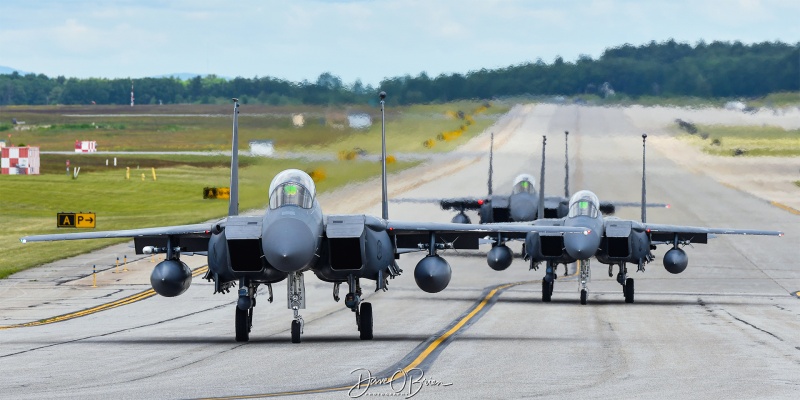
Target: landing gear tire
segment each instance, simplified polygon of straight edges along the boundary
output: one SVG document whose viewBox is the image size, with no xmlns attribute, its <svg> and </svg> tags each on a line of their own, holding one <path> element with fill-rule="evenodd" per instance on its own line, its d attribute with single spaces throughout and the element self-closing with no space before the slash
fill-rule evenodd
<svg viewBox="0 0 800 400">
<path fill-rule="evenodd" d="M 236 342 L 245 342 L 249 341 L 249 335 L 252 318 L 252 309 L 246 310 L 242 310 L 236 306 L 235 322 L 235 326 Z"/>
<path fill-rule="evenodd" d="M 291 335 L 292 343 L 300 343 L 301 341 L 301 325 L 299 321 L 295 320 L 291 322 Z"/>
<path fill-rule="evenodd" d="M 634 282 L 633 278 L 627 278 L 624 285 L 623 290 L 625 299 L 625 303 L 633 303 L 634 301 L 634 292 L 635 294 L 634 286 Z"/>
<path fill-rule="evenodd" d="M 542 301 L 545 302 L 550 302 L 551 300 L 553 290 L 553 286 L 554 286 L 552 282 L 547 282 L 546 280 L 542 280 Z"/>
<path fill-rule="evenodd" d="M 584 290 L 581 290 L 580 298 L 580 302 L 582 305 L 586 305 L 587 303 L 587 292 L 584 288 Z"/>
<path fill-rule="evenodd" d="M 373 339 L 373 316 L 372 307 L 371 303 L 363 302 L 360 307 L 359 327 L 360 335 L 360 340 L 369 340 Z"/>
</svg>

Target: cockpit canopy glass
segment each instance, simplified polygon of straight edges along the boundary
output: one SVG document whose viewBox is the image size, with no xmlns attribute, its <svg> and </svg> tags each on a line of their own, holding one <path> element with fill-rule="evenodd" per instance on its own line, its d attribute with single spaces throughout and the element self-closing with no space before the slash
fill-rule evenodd
<svg viewBox="0 0 800 400">
<path fill-rule="evenodd" d="M 315 186 L 313 181 L 307 173 L 296 169 L 287 169 L 275 176 L 270 185 L 270 209 L 275 209 L 287 205 L 295 205 L 307 209 L 312 207 L 315 195 Z"/>
<path fill-rule="evenodd" d="M 587 190 L 583 190 L 576 193 L 571 197 L 570 201 L 568 217 L 587 216 L 595 219 L 599 214 L 599 199 L 595 194 Z"/>
<path fill-rule="evenodd" d="M 521 193 L 535 193 L 535 189 L 534 187 L 535 183 L 535 179 L 531 175 L 527 174 L 521 174 L 514 179 L 514 185 L 512 190 L 512 194 Z"/>
</svg>

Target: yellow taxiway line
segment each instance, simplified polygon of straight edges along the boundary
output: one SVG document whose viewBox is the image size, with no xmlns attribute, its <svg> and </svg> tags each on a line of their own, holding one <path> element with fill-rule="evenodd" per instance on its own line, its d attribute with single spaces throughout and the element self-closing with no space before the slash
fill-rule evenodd
<svg viewBox="0 0 800 400">
<path fill-rule="evenodd" d="M 402 378 L 412 370 L 417 367 L 423 362 L 443 343 L 459 331 L 485 307 L 488 303 L 498 292 L 510 287 L 532 283 L 539 281 L 524 281 L 520 282 L 510 283 L 498 286 L 489 291 L 473 309 L 450 329 L 438 337 L 423 350 L 413 361 L 390 376 L 382 378 L 375 378 L 383 384 L 388 384 Z M 245 399 L 261 398 L 320 393 L 342 391 L 354 389 L 353 385 L 340 386 L 293 391 L 244 395 L 206 398 L 203 400 L 222 400 Z M 366 383 L 358 387 L 368 386 Z"/>
<path fill-rule="evenodd" d="M 10 325 L 0 326 L 0 330 L 16 328 L 37 326 L 55 323 L 93 314 L 102 311 L 122 306 L 143 300 L 153 296 L 157 293 L 152 288 L 108 303 L 79 311 L 70 313 L 35 321 Z M 208 269 L 207 265 L 194 270 L 191 276 L 196 277 L 205 273 Z"/>
</svg>

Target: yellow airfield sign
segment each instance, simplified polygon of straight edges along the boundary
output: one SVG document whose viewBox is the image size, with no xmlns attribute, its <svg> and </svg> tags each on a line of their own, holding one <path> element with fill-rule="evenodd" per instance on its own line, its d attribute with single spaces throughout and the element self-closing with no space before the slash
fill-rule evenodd
<svg viewBox="0 0 800 400">
<path fill-rule="evenodd" d="M 96 213 L 57 213 L 57 227 L 62 228 L 95 228 L 96 224 Z"/>
</svg>

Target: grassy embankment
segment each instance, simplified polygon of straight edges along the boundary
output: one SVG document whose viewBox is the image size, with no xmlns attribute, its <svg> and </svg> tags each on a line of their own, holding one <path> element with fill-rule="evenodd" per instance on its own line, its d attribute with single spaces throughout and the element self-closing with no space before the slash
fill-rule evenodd
<svg viewBox="0 0 800 400">
<path fill-rule="evenodd" d="M 800 156 L 800 129 L 792 130 L 786 130 L 780 127 L 770 126 L 729 126 L 707 125 L 695 125 L 696 133 L 685 133 L 681 138 L 702 149 L 706 153 L 721 156 L 760 156 L 793 157 Z"/>
<path fill-rule="evenodd" d="M 121 240 L 100 240 L 21 244 L 18 239 L 24 235 L 72 231 L 55 228 L 55 214 L 60 211 L 84 211 L 97 213 L 97 230 L 107 230 L 194 223 L 224 216 L 227 211 L 227 200 L 203 200 L 202 189 L 207 186 L 229 186 L 229 158 L 222 156 L 152 155 L 118 156 L 118 167 L 105 167 L 106 155 L 42 155 L 42 176 L 0 176 L 0 278 L 20 270 L 103 247 Z M 148 109 L 113 107 L 30 107 L 0 108 L 0 121 L 25 120 L 28 130 L 9 130 L 14 144 L 38 145 L 45 151 L 71 151 L 75 140 L 96 140 L 100 150 L 123 150 L 140 151 L 173 150 L 179 151 L 224 150 L 229 149 L 231 120 L 226 108 L 211 106 L 153 106 Z M 321 108 L 308 110 L 305 124 L 301 129 L 292 126 L 291 115 L 303 110 L 258 106 L 244 106 L 240 115 L 240 148 L 246 149 L 248 139 L 274 139 L 277 150 L 303 151 L 310 148 L 315 151 L 336 153 L 359 147 L 371 153 L 380 148 L 380 124 L 365 131 L 342 128 L 340 122 L 330 123 L 344 112 L 334 113 Z M 387 133 L 390 151 L 445 151 L 465 142 L 491 124 L 506 109 L 493 107 L 486 111 L 456 138 L 425 148 L 424 141 L 463 125 L 463 120 L 446 116 L 443 110 L 458 110 L 460 106 L 467 112 L 479 107 L 479 102 L 437 106 L 418 106 L 398 109 L 387 115 Z M 240 187 L 240 209 L 260 208 L 266 204 L 268 186 L 274 174 L 286 168 L 325 171 L 325 179 L 317 183 L 318 192 L 323 192 L 350 182 L 373 178 L 380 173 L 380 163 L 357 160 L 313 162 L 302 159 L 277 159 L 245 157 L 241 160 Z M 70 159 L 71 165 L 83 167 L 77 180 L 66 177 L 64 159 Z M 388 165 L 390 173 L 415 164 L 399 162 Z M 163 115 L 147 117 L 101 115 L 134 113 Z M 126 166 L 131 166 L 131 180 L 124 179 Z M 89 114 L 93 117 L 67 117 L 76 113 Z M 179 114 L 206 114 L 211 116 L 176 116 Z M 157 181 L 152 178 L 151 167 L 156 167 Z"/>
</svg>

